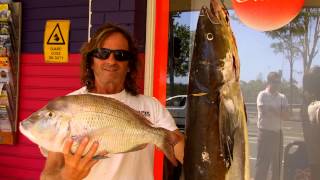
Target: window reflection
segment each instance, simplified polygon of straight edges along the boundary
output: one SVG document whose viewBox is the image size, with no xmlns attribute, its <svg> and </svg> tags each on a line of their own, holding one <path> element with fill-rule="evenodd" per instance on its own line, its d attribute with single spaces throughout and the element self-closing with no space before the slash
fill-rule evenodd
<svg viewBox="0 0 320 180">
<path fill-rule="evenodd" d="M 268 32 L 259 32 L 249 28 L 242 24 L 237 18 L 236 14 L 230 9 L 231 24 L 237 43 L 241 67 L 241 86 L 246 106 L 248 118 L 248 128 L 250 151 L 251 173 L 253 179 L 256 175 L 257 165 L 258 143 L 261 133 L 257 127 L 258 121 L 257 99 L 259 92 L 263 91 L 268 85 L 267 77 L 270 72 L 277 72 L 280 76 L 279 92 L 285 95 L 288 105 L 288 118 L 279 122 L 280 133 L 274 139 L 270 138 L 265 147 L 272 150 L 276 147 L 274 143 L 281 144 L 277 149 L 279 156 L 276 163 L 280 166 L 275 166 L 279 171 L 275 172 L 270 163 L 262 162 L 267 164 L 263 170 L 264 177 L 271 179 L 273 172 L 277 173 L 275 179 L 291 180 L 292 179 L 310 179 L 312 168 L 319 172 L 320 155 L 313 155 L 315 147 L 320 149 L 318 146 L 312 146 L 310 151 L 310 144 L 320 144 L 316 141 L 320 136 L 319 122 L 315 125 L 310 122 L 310 111 L 308 115 L 308 109 L 314 101 L 320 101 L 320 97 L 314 94 L 310 97 L 308 90 L 304 89 L 303 79 L 304 75 L 314 68 L 320 65 L 320 53 L 319 49 L 320 45 L 320 8 L 309 8 L 303 10 L 299 17 L 286 26 L 279 30 Z M 181 130 L 183 130 L 186 109 L 180 110 L 186 106 L 180 104 L 181 100 L 186 98 L 188 80 L 189 58 L 192 52 L 193 40 L 199 12 L 195 11 L 171 12 L 170 21 L 169 50 L 167 84 L 167 107 L 174 117 Z M 317 78 L 312 84 L 315 89 L 320 89 L 320 78 Z M 312 160 L 313 165 L 310 165 L 310 157 Z"/>
</svg>

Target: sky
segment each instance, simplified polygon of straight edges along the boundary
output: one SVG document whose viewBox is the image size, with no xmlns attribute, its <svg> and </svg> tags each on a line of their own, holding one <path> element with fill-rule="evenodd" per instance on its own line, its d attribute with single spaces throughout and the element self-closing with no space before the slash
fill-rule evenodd
<svg viewBox="0 0 320 180">
<path fill-rule="evenodd" d="M 250 28 L 239 21 L 231 19 L 231 27 L 234 33 L 237 43 L 238 48 L 238 52 L 240 59 L 240 65 L 241 80 L 248 81 L 257 79 L 260 74 L 264 80 L 270 71 L 276 71 L 283 70 L 283 79 L 289 80 L 289 72 L 290 72 L 288 60 L 285 59 L 282 54 L 278 54 L 274 53 L 271 47 L 271 43 L 275 41 L 266 36 L 264 32 L 261 32 Z M 182 13 L 180 18 L 177 21 L 182 24 L 186 24 L 189 25 L 191 30 L 195 30 L 199 12 L 189 12 L 185 13 Z M 293 76 L 298 82 L 298 86 L 301 86 L 302 76 L 303 67 L 301 59 L 297 59 L 294 64 L 294 72 Z M 313 64 L 320 64 L 320 54 L 314 60 Z M 187 78 L 176 78 L 178 82 L 185 82 Z M 230 14 L 236 16 L 232 11 Z"/>
</svg>

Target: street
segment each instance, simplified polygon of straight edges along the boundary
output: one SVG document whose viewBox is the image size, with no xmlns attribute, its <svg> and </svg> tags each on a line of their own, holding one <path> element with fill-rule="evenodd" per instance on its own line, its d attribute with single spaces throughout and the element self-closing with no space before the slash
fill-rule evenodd
<svg viewBox="0 0 320 180">
<path fill-rule="evenodd" d="M 247 123 L 248 129 L 248 139 L 250 150 L 249 148 L 250 157 L 249 155 L 250 163 L 250 168 L 251 180 L 253 180 L 255 173 L 255 168 L 257 153 L 257 138 L 258 134 L 257 123 L 257 117 L 256 104 L 248 105 L 247 104 L 248 125 Z M 304 140 L 302 128 L 302 123 L 300 120 L 300 109 L 293 109 L 293 116 L 291 116 L 290 121 L 286 121 L 282 122 L 281 127 L 282 127 L 284 140 L 283 145 L 283 152 L 286 148 L 290 143 L 297 142 L 303 142 Z M 185 118 L 185 108 L 169 108 L 168 109 L 175 119 L 178 126 L 182 132 L 184 132 Z M 278 180 L 289 180 L 287 176 L 288 174 L 283 169 L 288 166 L 288 162 L 285 162 L 285 156 L 289 153 L 284 153 L 282 164 L 282 171 L 281 176 Z M 290 153 L 294 153 L 298 146 L 294 146 L 290 149 Z M 294 157 L 296 160 L 301 162 L 301 159 Z M 289 166 L 296 165 L 292 163 Z M 302 174 L 307 172 L 302 171 Z M 271 179 L 270 176 L 266 179 Z M 271 143 L 270 146 L 274 146 Z"/>
<path fill-rule="evenodd" d="M 257 137 L 258 133 L 257 128 L 257 117 L 253 116 L 248 118 L 248 131 L 250 151 L 250 156 L 251 176 L 253 179 L 255 172 L 255 167 L 257 152 Z M 284 138 L 284 145 L 283 149 L 284 151 L 286 146 L 290 143 L 297 141 L 304 141 L 302 129 L 302 123 L 299 121 L 286 121 L 282 123 L 283 134 Z M 284 165 L 284 160 L 283 163 Z M 282 174 L 283 177 L 283 172 Z M 283 171 L 283 167 L 282 170 Z"/>
</svg>

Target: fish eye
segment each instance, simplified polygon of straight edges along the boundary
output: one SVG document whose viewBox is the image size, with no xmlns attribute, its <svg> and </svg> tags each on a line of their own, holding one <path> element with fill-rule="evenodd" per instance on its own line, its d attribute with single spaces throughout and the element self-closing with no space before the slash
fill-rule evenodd
<svg viewBox="0 0 320 180">
<path fill-rule="evenodd" d="M 207 35 L 207 39 L 210 41 L 214 39 L 214 37 L 212 33 L 208 33 Z"/>
<path fill-rule="evenodd" d="M 50 118 L 54 117 L 54 113 L 50 111 L 49 112 L 48 111 L 46 115 L 49 119 Z"/>
</svg>

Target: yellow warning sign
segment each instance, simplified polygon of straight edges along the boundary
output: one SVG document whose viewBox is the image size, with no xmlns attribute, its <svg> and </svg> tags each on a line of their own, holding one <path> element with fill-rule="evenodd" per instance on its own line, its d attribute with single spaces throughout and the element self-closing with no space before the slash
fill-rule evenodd
<svg viewBox="0 0 320 180">
<path fill-rule="evenodd" d="M 62 35 L 59 23 L 57 23 L 48 40 L 47 43 L 48 44 L 64 45 L 65 43 L 64 39 Z"/>
<path fill-rule="evenodd" d="M 67 63 L 68 61 L 68 48 L 70 21 L 68 20 L 48 20 L 46 23 L 44 38 L 44 50 L 45 62 L 50 63 Z"/>
</svg>

